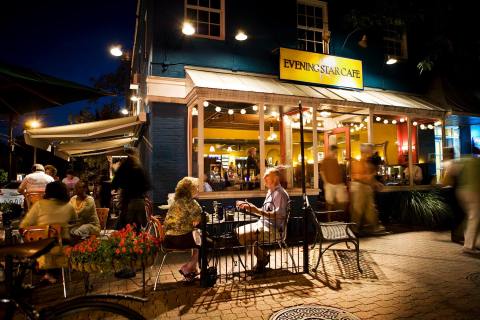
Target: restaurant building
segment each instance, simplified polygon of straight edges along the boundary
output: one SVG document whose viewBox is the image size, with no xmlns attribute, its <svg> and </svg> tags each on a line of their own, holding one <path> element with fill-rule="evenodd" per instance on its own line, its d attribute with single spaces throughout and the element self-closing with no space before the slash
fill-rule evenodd
<svg viewBox="0 0 480 320">
<path fill-rule="evenodd" d="M 133 111 L 146 113 L 148 118 L 139 143 L 146 168 L 152 176 L 154 188 L 153 199 L 155 203 L 166 203 L 167 194 L 174 191 L 177 181 L 187 175 L 198 177 L 212 188 L 202 184 L 200 199 L 239 199 L 264 196 L 265 190 L 261 176 L 268 167 L 283 166 L 288 192 L 293 196 L 301 194 L 301 160 L 305 161 L 307 194 L 318 195 L 321 185 L 319 166 L 329 145 L 336 144 L 339 149 L 339 162 L 343 163 L 348 180 L 351 159 L 359 158 L 361 143 L 373 143 L 381 161 L 377 172 L 386 186 L 385 191 L 429 188 L 441 174 L 442 146 L 460 143 L 448 141 L 445 128 L 448 105 L 433 102 L 422 94 L 416 67 L 416 57 L 409 54 L 409 45 L 415 42 L 415 34 L 409 34 L 408 26 L 400 22 L 368 32 L 355 27 L 348 27 L 341 19 L 348 10 L 340 1 L 328 2 L 312 0 L 263 1 L 196 0 L 169 1 L 139 0 L 132 65 L 132 94 L 140 97 Z M 305 160 L 301 157 L 299 111 L 300 102 L 303 110 L 305 145 Z M 404 169 L 419 166 L 422 172 L 421 182 L 404 176 Z"/>
</svg>

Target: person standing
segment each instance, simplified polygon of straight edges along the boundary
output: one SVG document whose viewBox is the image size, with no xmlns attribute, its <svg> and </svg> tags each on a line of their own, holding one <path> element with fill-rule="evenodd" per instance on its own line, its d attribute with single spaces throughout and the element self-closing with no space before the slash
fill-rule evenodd
<svg viewBox="0 0 480 320">
<path fill-rule="evenodd" d="M 373 151 L 373 144 L 363 143 L 360 148 L 361 150 L 361 156 L 360 160 L 353 160 L 351 171 L 352 175 L 351 190 L 351 221 L 357 224 L 353 228 L 357 233 L 363 228 L 369 233 L 377 233 L 384 232 L 385 228 L 380 224 L 377 211 L 375 207 L 374 198 L 374 190 L 384 186 L 376 180 L 375 177 L 376 172 L 374 166 L 369 159 L 372 155 Z"/>
<path fill-rule="evenodd" d="M 74 171 L 71 169 L 70 169 L 66 171 L 66 176 L 62 181 L 67 187 L 67 191 L 68 191 L 70 196 L 72 196 L 74 191 L 74 188 L 79 179 L 76 175 L 75 177 Z"/>
<path fill-rule="evenodd" d="M 151 183 L 141 164 L 136 148 L 129 148 L 125 150 L 127 157 L 120 165 L 115 174 L 111 184 L 112 188 L 120 191 L 120 208 L 121 206 L 120 216 L 117 224 L 116 229 L 122 229 L 128 224 L 135 224 L 138 231 L 147 224 L 147 218 L 145 208 L 145 198 L 146 194 L 151 188 Z"/>
<path fill-rule="evenodd" d="M 247 181 L 247 188 L 250 190 L 254 189 L 256 183 L 252 180 L 255 180 L 260 171 L 257 163 L 256 156 L 256 147 L 252 147 L 247 150 L 247 154 L 248 154 L 246 163 L 247 175 L 246 173 Z"/>
<path fill-rule="evenodd" d="M 28 209 L 31 208 L 32 202 L 31 204 L 30 193 L 44 193 L 47 184 L 54 181 L 54 178 L 46 174 L 44 166 L 40 164 L 34 164 L 32 167 L 32 173 L 28 174 L 23 180 L 18 188 L 18 192 L 25 195 L 26 200 Z"/>
<path fill-rule="evenodd" d="M 53 180 L 55 181 L 59 181 L 59 177 L 57 176 L 57 172 L 58 172 L 55 166 L 51 165 L 46 165 L 45 168 L 45 173 L 55 179 Z"/>
<path fill-rule="evenodd" d="M 338 162 L 337 157 L 338 147 L 332 144 L 329 148 L 329 152 L 323 161 L 322 161 L 320 173 L 324 184 L 325 200 L 327 204 L 327 210 L 331 210 L 340 209 L 345 210 L 345 206 L 348 200 L 347 191 L 343 177 L 343 172 Z"/>
</svg>

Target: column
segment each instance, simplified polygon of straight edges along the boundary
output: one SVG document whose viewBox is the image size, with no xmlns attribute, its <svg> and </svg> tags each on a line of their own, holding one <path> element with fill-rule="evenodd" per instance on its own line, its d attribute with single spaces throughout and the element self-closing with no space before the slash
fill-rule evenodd
<svg viewBox="0 0 480 320">
<path fill-rule="evenodd" d="M 204 108 L 203 104 L 205 100 L 203 99 L 199 99 L 197 104 L 198 112 L 198 125 L 197 123 L 198 129 L 198 168 L 199 190 L 200 192 L 204 191 L 204 182 L 203 184 L 204 178 Z"/>
</svg>

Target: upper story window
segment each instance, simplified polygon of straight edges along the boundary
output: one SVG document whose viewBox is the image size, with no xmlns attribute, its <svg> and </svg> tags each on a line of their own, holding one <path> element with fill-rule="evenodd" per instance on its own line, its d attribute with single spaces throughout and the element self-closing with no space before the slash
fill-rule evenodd
<svg viewBox="0 0 480 320">
<path fill-rule="evenodd" d="M 384 46 L 384 50 L 386 55 L 400 59 L 408 59 L 407 46 L 407 39 L 405 30 L 405 26 L 397 26 L 391 25 L 384 29 L 383 38 Z"/>
<path fill-rule="evenodd" d="M 192 36 L 220 40 L 224 40 L 225 36 L 224 5 L 224 0 L 185 0 L 185 20 L 191 23 L 195 29 L 195 34 Z"/>
<path fill-rule="evenodd" d="M 328 41 L 326 41 L 328 32 L 328 26 L 327 3 L 322 1 L 310 0 L 297 0 L 297 41 L 299 49 L 319 53 L 328 53 Z"/>
</svg>

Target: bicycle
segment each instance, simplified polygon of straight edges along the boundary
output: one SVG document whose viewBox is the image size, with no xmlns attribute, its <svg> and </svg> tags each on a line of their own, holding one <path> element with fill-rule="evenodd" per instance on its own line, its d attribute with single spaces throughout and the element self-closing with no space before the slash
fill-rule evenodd
<svg viewBox="0 0 480 320">
<path fill-rule="evenodd" d="M 30 295 L 27 288 L 23 286 L 23 281 L 28 270 L 33 270 L 35 266 L 35 260 L 41 256 L 47 253 L 55 246 L 56 239 L 46 239 L 28 243 L 10 245 L 6 245 L 0 248 L 0 257 L 5 257 L 5 277 L 4 286 L 5 292 L 0 293 L 0 305 L 4 305 L 4 319 L 8 320 L 14 318 L 15 314 L 19 311 L 25 315 L 27 319 L 66 319 L 70 316 L 76 316 L 78 319 L 91 318 L 93 312 L 99 311 L 102 312 L 101 320 L 115 315 L 115 319 L 122 319 L 145 320 L 143 316 L 136 311 L 129 308 L 119 303 L 105 300 L 128 300 L 147 303 L 148 299 L 128 295 L 114 294 L 100 294 L 83 296 L 69 299 L 57 304 L 40 309 L 40 310 L 26 300 Z M 11 265 L 13 258 L 17 258 L 17 271 L 15 276 Z M 6 231 L 6 235 L 10 230 L 4 214 L 3 218 Z"/>
</svg>

